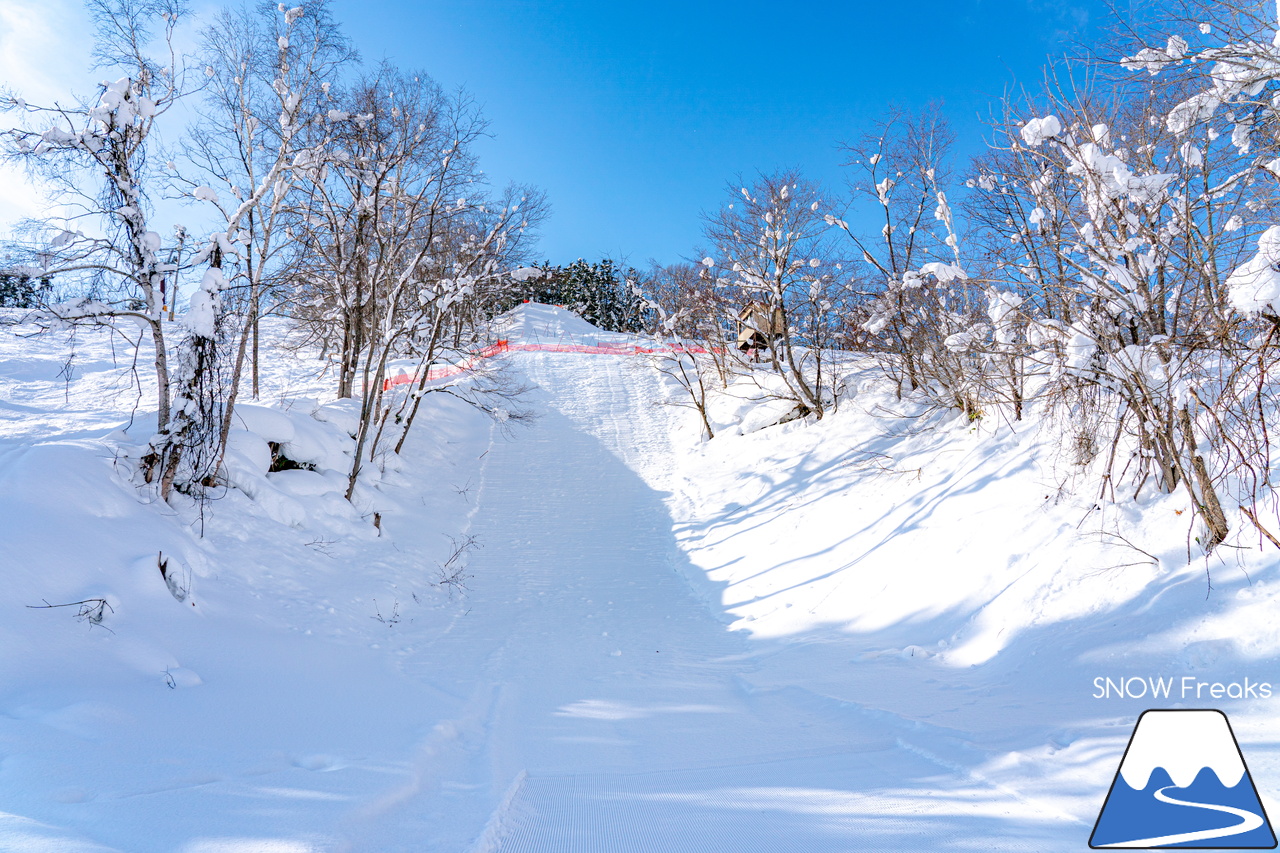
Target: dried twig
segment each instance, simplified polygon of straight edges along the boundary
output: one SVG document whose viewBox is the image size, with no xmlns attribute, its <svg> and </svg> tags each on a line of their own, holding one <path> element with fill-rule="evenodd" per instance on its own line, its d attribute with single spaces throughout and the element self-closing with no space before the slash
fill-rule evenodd
<svg viewBox="0 0 1280 853">
<path fill-rule="evenodd" d="M 1261 525 L 1254 511 L 1242 504 L 1238 507 L 1264 537 L 1280 550 L 1280 540 Z"/>
<path fill-rule="evenodd" d="M 25 605 L 30 609 L 52 609 L 66 607 L 80 607 L 75 616 L 79 620 L 87 620 L 91 626 L 102 624 L 106 611 L 114 612 L 113 608 L 105 599 L 99 598 L 90 599 L 60 604 L 52 604 L 45 600 L 43 605 Z"/>
</svg>

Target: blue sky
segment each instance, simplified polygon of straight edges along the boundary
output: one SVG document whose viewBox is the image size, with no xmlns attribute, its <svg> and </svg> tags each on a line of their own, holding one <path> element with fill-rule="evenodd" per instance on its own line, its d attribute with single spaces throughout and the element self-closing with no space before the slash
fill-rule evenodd
<svg viewBox="0 0 1280 853">
<path fill-rule="evenodd" d="M 1091 34 L 1106 14 L 1102 3 L 1034 0 L 893 0 L 889 2 L 675 2 L 671 0 L 443 0 L 387 3 L 335 0 L 335 11 L 367 61 L 388 60 L 425 71 L 446 87 L 465 86 L 483 106 L 496 137 L 481 147 L 482 166 L 498 183 L 513 179 L 538 185 L 548 193 L 554 214 L 543 230 L 542 252 L 555 263 L 607 254 L 641 265 L 651 258 L 668 263 L 690 254 L 700 240 L 702 212 L 718 206 L 726 183 L 735 176 L 790 165 L 837 188 L 843 179 L 837 142 L 857 138 L 893 103 L 912 108 L 941 99 L 970 152 L 982 145 L 981 122 L 1007 84 L 1035 85 L 1047 55 L 1062 53 Z"/>
<path fill-rule="evenodd" d="M 700 242 L 702 212 L 716 208 L 733 176 L 793 166 L 839 190 L 844 178 L 838 144 L 867 132 L 892 103 L 911 109 L 942 100 L 967 153 L 979 151 L 985 138 L 982 122 L 1008 84 L 1036 85 L 1046 58 L 1091 40 L 1107 15 L 1103 0 L 881 0 L 798 0 L 794 2 L 629 0 L 333 0 L 335 13 L 369 64 L 383 59 L 427 73 L 448 88 L 465 86 L 483 107 L 495 136 L 480 146 L 482 166 L 498 183 L 514 180 L 536 184 L 547 192 L 554 213 L 543 229 L 542 255 L 557 263 L 609 255 L 643 267 L 651 257 L 665 263 L 691 255 Z M 0 0 L 0 77 L 37 103 L 90 88 L 99 77 L 87 67 L 88 22 L 79 0 Z M 42 200 L 16 171 L 0 167 L 0 224 L 38 212 Z M 207 12 L 221 0 L 196 0 L 197 11 Z"/>
</svg>

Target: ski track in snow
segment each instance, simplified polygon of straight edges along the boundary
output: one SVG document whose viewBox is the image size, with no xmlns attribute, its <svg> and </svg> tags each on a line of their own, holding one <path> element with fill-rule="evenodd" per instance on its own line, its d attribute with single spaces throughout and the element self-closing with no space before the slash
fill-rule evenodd
<svg viewBox="0 0 1280 853">
<path fill-rule="evenodd" d="M 665 495 L 678 477 L 669 436 L 677 410 L 654 405 L 663 393 L 646 362 L 620 357 L 595 357 L 590 372 L 572 355 L 530 354 L 516 357 L 537 391 L 538 422 L 490 445 L 473 531 L 485 545 L 473 558 L 475 609 L 407 668 L 449 691 L 480 676 L 465 717 L 445 725 L 450 734 L 465 728 L 472 733 L 455 758 L 454 791 L 488 791 L 493 813 L 471 816 L 476 853 L 556 851 L 854 850 L 868 833 L 896 835 L 899 849 L 939 849 L 966 821 L 965 811 L 1016 810 L 1048 823 L 1071 818 L 1048 812 L 970 777 L 937 782 L 942 765 L 903 743 L 917 726 L 836 703 L 793 684 L 764 690 L 751 685 L 752 654 L 744 635 L 725 631 L 725 618 L 688 582 L 696 572 L 679 549 Z M 398 837 L 435 808 L 417 798 L 425 789 L 415 784 L 366 814 L 392 820 Z M 1045 849 L 1045 834 L 1032 829 L 1030 839 L 993 841 L 988 849 Z M 444 766 L 439 727 L 422 751 L 424 762 Z M 937 792 L 903 791 L 904 773 L 936 780 Z M 364 828 L 357 849 L 394 849 L 374 826 L 372 843 Z M 438 842 L 457 844 L 466 833 Z"/>
</svg>

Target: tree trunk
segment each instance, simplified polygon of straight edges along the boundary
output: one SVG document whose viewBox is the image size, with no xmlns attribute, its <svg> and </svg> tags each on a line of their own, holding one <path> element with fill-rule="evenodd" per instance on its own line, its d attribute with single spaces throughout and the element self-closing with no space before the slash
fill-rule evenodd
<svg viewBox="0 0 1280 853">
<path fill-rule="evenodd" d="M 259 309 L 260 295 L 255 295 L 251 309 L 252 341 L 252 399 L 258 400 L 260 396 L 259 356 L 260 352 L 259 321 Z"/>
<path fill-rule="evenodd" d="M 1192 420 L 1188 408 L 1184 406 L 1178 414 L 1185 444 L 1191 457 L 1192 469 L 1196 483 L 1196 489 L 1192 488 L 1189 477 L 1186 486 L 1196 506 L 1197 511 L 1204 521 L 1208 530 L 1208 539 L 1204 544 L 1206 552 L 1211 551 L 1225 540 L 1230 529 L 1203 456 L 1196 452 L 1197 447 Z"/>
<path fill-rule="evenodd" d="M 163 433 L 168 429 L 170 413 L 170 384 L 166 346 L 163 328 L 163 319 L 149 319 L 155 353 L 154 359 L 157 381 L 157 431 Z"/>
</svg>

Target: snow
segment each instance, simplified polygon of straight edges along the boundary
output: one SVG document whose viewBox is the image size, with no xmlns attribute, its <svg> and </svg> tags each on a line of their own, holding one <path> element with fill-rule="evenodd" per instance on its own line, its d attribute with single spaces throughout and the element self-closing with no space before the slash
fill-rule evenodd
<svg viewBox="0 0 1280 853">
<path fill-rule="evenodd" d="M 1170 131 L 1180 136 L 1186 133 L 1193 127 L 1209 119 L 1222 103 L 1222 99 L 1215 90 L 1196 94 L 1176 106 L 1169 114 L 1166 120 L 1166 125 Z"/>
<path fill-rule="evenodd" d="M 211 267 L 204 272 L 201 284 L 192 292 L 189 302 L 189 308 L 185 316 L 185 325 L 194 335 L 205 338 L 215 338 L 219 305 L 219 293 L 227 286 L 220 268 Z"/>
<path fill-rule="evenodd" d="M 274 408 L 242 403 L 234 407 L 233 422 L 243 426 L 245 430 L 251 431 L 267 441 L 281 443 L 290 441 L 295 437 L 296 429 L 291 418 L 284 411 Z"/>
<path fill-rule="evenodd" d="M 316 407 L 311 415 L 317 420 L 332 424 L 351 437 L 355 437 L 358 429 L 359 419 L 359 403 L 355 400 L 345 400 Z"/>
<path fill-rule="evenodd" d="M 895 182 L 890 178 L 887 177 L 875 185 L 876 192 L 879 200 L 882 205 L 887 205 L 889 200 L 891 189 L 895 186 Z"/>
<path fill-rule="evenodd" d="M 1159 73 L 1172 60 L 1166 52 L 1155 48 L 1144 48 L 1133 56 L 1122 59 L 1121 64 L 1126 68 L 1133 70 L 1145 69 L 1152 75 Z"/>
<path fill-rule="evenodd" d="M 1271 226 L 1258 239 L 1258 251 L 1254 256 L 1232 272 L 1227 281 L 1230 302 L 1236 310 L 1247 313 L 1254 313 L 1267 309 L 1280 312 L 1280 226 Z"/>
<path fill-rule="evenodd" d="M 794 410 L 796 404 L 785 398 L 786 386 L 781 377 L 773 377 L 745 380 L 731 384 L 725 392 L 714 397 L 709 405 L 708 418 L 714 431 L 737 435 L 754 432 L 776 424 Z"/>
<path fill-rule="evenodd" d="M 524 282 L 542 277 L 544 271 L 535 267 L 521 267 L 511 272 L 510 276 L 513 280 Z"/>
<path fill-rule="evenodd" d="M 1146 175 L 1134 175 L 1118 153 L 1106 153 L 1098 144 L 1087 142 L 1068 152 L 1071 163 L 1067 170 L 1070 174 L 1087 175 L 1094 179 L 1088 193 L 1091 209 L 1096 210 L 1104 201 L 1126 196 L 1135 204 L 1147 204 L 1162 199 L 1166 189 L 1176 176 L 1171 173 L 1157 173 Z"/>
<path fill-rule="evenodd" d="M 206 504 L 159 505 L 129 474 L 156 421 L 129 382 L 133 367 L 103 330 L 80 329 L 70 380 L 61 374 L 70 340 L 21 324 L 0 327 L 0 523 L 6 548 L 0 614 L 0 849 L 91 851 L 540 851 L 865 850 L 1082 850 L 1145 699 L 1094 699 L 1094 678 L 1135 674 L 1265 680 L 1280 660 L 1277 562 L 1233 515 L 1234 546 L 1187 563 L 1189 505 L 1181 496 L 1106 504 L 1052 431 L 991 414 L 974 423 L 892 392 L 865 361 L 839 361 L 847 392 L 839 409 L 822 420 L 781 420 L 773 385 L 742 381 L 713 401 L 718 435 L 709 441 L 648 356 L 514 351 L 494 357 L 524 385 L 532 423 L 500 425 L 447 394 L 430 394 L 400 463 L 374 466 L 355 506 L 342 498 L 355 415 L 283 320 L 264 320 L 262 397 L 239 408 L 225 465 L 231 484 Z M 529 304 L 500 319 L 496 332 L 515 343 L 643 342 L 598 330 L 565 310 Z M 1280 777 L 1271 701 L 1223 699 L 1265 803 Z M 468 536 L 479 546 L 459 557 L 465 589 L 441 582 L 443 567 Z M 100 624 L 77 616 L 77 608 L 29 608 L 96 599 L 108 603 Z M 271 446 L 317 469 L 271 471 Z M 1018 306 L 992 293 L 990 319 L 1006 324 Z"/>
<path fill-rule="evenodd" d="M 1233 128 L 1231 140 L 1233 145 L 1237 148 L 1238 152 L 1243 155 L 1249 153 L 1251 146 L 1252 122 L 1246 119 L 1236 122 Z"/>
<path fill-rule="evenodd" d="M 994 332 L 994 339 L 997 344 L 1006 345 L 1012 345 L 1015 341 L 1014 322 L 1018 308 L 1022 305 L 1023 298 L 1014 293 L 1003 291 L 989 290 L 987 295 L 988 299 L 988 307 L 987 314 L 991 322 Z"/>
<path fill-rule="evenodd" d="M 233 429 L 228 434 L 227 457 L 223 464 L 232 472 L 233 482 L 255 479 L 265 475 L 271 467 L 272 453 L 268 442 L 262 435 L 243 429 Z"/>
<path fill-rule="evenodd" d="M 348 434 L 338 425 L 319 421 L 309 415 L 292 418 L 294 435 L 280 443 L 283 454 L 295 462 L 316 466 L 319 470 L 349 470 L 351 448 Z"/>
<path fill-rule="evenodd" d="M 920 275 L 933 275 L 941 282 L 945 283 L 953 281 L 966 279 L 967 275 L 962 268 L 954 264 L 939 262 L 930 262 L 921 266 Z"/>
<path fill-rule="evenodd" d="M 1062 132 L 1061 122 L 1054 114 L 1040 118 L 1034 118 L 1030 120 L 1021 128 L 1020 133 L 1026 144 L 1033 147 L 1039 147 L 1047 140 L 1056 136 Z"/>
</svg>

